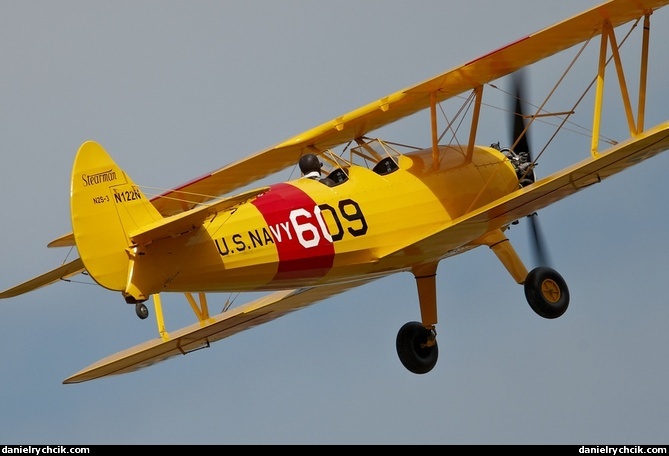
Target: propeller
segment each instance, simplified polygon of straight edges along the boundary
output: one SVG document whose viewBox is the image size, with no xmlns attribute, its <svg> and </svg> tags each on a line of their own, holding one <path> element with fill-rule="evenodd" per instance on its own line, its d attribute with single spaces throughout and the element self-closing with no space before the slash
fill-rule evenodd
<svg viewBox="0 0 669 456">
<path fill-rule="evenodd" d="M 516 72 L 513 76 L 513 97 L 514 101 L 512 130 L 513 150 L 518 157 L 518 164 L 519 168 L 518 173 L 522 186 L 534 182 L 535 176 L 532 168 L 533 158 L 530 148 L 528 133 L 526 129 L 525 116 L 523 111 L 522 102 L 524 98 L 523 90 L 525 85 L 523 72 Z M 532 252 L 536 266 L 549 266 L 550 263 L 544 237 L 540 229 L 538 219 L 537 213 L 535 212 L 527 216 L 530 230 Z"/>
<path fill-rule="evenodd" d="M 529 221 L 531 240 L 532 238 L 532 250 L 535 266 L 550 266 L 545 239 L 539 225 L 537 212 L 535 212 L 527 216 Z"/>
<path fill-rule="evenodd" d="M 524 97 L 523 89 L 525 85 L 524 78 L 524 74 L 521 70 L 513 74 L 513 97 L 514 101 L 512 131 L 513 150 L 517 156 L 518 176 L 523 186 L 533 182 L 535 177 L 533 169 L 533 157 L 530 150 L 528 130 L 526 132 L 525 116 L 523 109 L 522 101 Z"/>
</svg>

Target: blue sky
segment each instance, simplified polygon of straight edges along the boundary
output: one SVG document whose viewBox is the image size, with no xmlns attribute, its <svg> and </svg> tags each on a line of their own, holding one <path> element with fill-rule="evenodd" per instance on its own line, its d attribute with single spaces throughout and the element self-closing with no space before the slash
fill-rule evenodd
<svg viewBox="0 0 669 456">
<path fill-rule="evenodd" d="M 666 190 L 669 156 L 665 153 L 541 211 L 539 219 L 548 240 L 552 265 L 566 278 L 572 296 L 569 311 L 557 320 L 545 320 L 532 313 L 520 288 L 488 249 L 479 249 L 443 262 L 439 268 L 439 362 L 432 372 L 418 377 L 402 368 L 395 351 L 395 336 L 403 323 L 420 318 L 414 281 L 408 273 L 392 276 L 214 344 L 211 348 L 130 374 L 74 385 L 61 385 L 63 379 L 99 359 L 158 335 L 153 319 L 139 320 L 118 294 L 84 283 L 59 283 L 0 303 L 0 444 L 666 444 L 669 415 L 668 395 L 669 307 L 665 291 L 669 269 Z M 0 155 L 0 191 L 3 197 L 1 290 L 60 265 L 68 250 L 45 248 L 49 241 L 70 231 L 69 182 L 73 158 L 80 144 L 90 139 L 100 142 L 138 185 L 170 188 L 279 142 L 369 102 L 433 76 L 597 4 L 593 1 L 538 2 L 529 0 L 452 2 L 436 1 L 117 1 L 67 1 L 55 2 L 0 2 Z M 666 56 L 669 8 L 653 14 L 647 125 L 667 121 Z M 568 137 L 551 143 L 536 172 L 545 176 L 555 164 L 587 158 L 589 142 Z M 572 50 L 560 61 L 528 69 L 533 101 L 539 105 L 574 54 Z M 382 138 L 427 147 L 430 142 L 426 123 L 411 119 L 384 129 Z M 188 315 L 187 303 L 177 295 L 163 297 L 168 329 L 176 329 Z M 507 142 L 504 116 L 485 121 L 479 133 L 480 143 Z M 526 226 L 522 222 L 508 233 L 521 256 L 531 263 Z M 576 93 L 595 75 L 595 61 L 590 58 L 569 82 Z M 613 120 L 604 133 L 623 140 L 627 131 Z M 209 296 L 210 309 L 222 308 L 228 295 Z M 604 105 L 612 112 L 620 111 L 619 97 Z M 590 104 L 578 107 L 588 127 Z"/>
</svg>

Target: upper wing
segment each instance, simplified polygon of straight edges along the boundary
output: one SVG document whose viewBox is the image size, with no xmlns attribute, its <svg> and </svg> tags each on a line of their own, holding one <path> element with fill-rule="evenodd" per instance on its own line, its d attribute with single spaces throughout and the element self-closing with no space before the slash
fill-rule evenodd
<svg viewBox="0 0 669 456">
<path fill-rule="evenodd" d="M 135 346 L 105 358 L 93 364 L 64 380 L 65 384 L 82 382 L 106 376 L 131 372 L 178 355 L 187 353 L 208 346 L 209 344 L 260 324 L 268 322 L 295 310 L 302 308 L 352 288 L 369 282 L 376 279 L 362 280 L 303 289 L 279 291 L 241 306 L 223 312 L 203 322 L 199 322 L 169 334 L 166 340 L 157 338 Z"/>
<path fill-rule="evenodd" d="M 380 253 L 382 255 L 402 255 L 405 248 L 431 249 L 446 242 L 468 242 L 472 232 L 483 234 L 506 225 L 560 200 L 663 151 L 669 149 L 669 122 L 665 122 L 633 138 L 619 144 L 597 155 L 542 179 L 507 196 L 473 211 L 453 221 L 453 223 L 429 236 L 413 241 L 409 240 L 402 248 Z"/>
<path fill-rule="evenodd" d="M 601 33 L 603 24 L 607 20 L 615 27 L 639 18 L 651 11 L 667 4 L 669 0 L 612 0 L 566 20 L 527 36 L 483 56 L 416 85 L 396 92 L 295 136 L 281 143 L 161 194 L 152 201 L 161 214 L 169 215 L 190 209 L 196 204 L 230 192 L 295 164 L 300 156 L 308 149 L 324 150 L 344 144 L 388 124 L 427 108 L 434 102 L 440 102 L 508 74 L 573 46 Z"/>
</svg>

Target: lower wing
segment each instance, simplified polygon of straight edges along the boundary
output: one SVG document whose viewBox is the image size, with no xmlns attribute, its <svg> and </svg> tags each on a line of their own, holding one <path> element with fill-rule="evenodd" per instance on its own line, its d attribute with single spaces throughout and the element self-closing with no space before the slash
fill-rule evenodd
<svg viewBox="0 0 669 456">
<path fill-rule="evenodd" d="M 78 383 L 107 376 L 128 373 L 168 359 L 178 355 L 184 355 L 199 349 L 208 347 L 210 343 L 217 341 L 258 325 L 271 321 L 293 311 L 310 305 L 334 295 L 369 282 L 375 279 L 360 280 L 308 288 L 275 292 L 259 299 L 223 312 L 215 316 L 173 332 L 162 338 L 153 339 L 107 357 L 87 367 L 64 380 L 65 384 Z"/>
</svg>

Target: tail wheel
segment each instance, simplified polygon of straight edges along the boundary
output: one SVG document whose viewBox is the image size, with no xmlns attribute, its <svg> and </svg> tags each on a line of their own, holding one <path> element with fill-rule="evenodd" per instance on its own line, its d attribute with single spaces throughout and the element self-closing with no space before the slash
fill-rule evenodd
<svg viewBox="0 0 669 456">
<path fill-rule="evenodd" d="M 145 319 L 148 317 L 149 313 L 147 306 L 143 303 L 136 303 L 135 305 L 135 309 L 137 316 L 141 319 Z"/>
<path fill-rule="evenodd" d="M 402 326 L 398 333 L 396 340 L 396 347 L 399 358 L 405 368 L 416 374 L 423 374 L 432 370 L 436 364 L 438 356 L 438 347 L 435 339 L 435 335 L 434 331 L 426 328 L 419 322 L 409 322 Z"/>
<path fill-rule="evenodd" d="M 551 268 L 547 267 L 538 267 L 529 272 L 525 281 L 524 287 L 526 298 L 531 308 L 539 315 L 544 318 L 551 319 L 557 318 L 564 314 L 568 307 L 569 303 L 569 291 L 565 281 L 559 273 Z"/>
</svg>

